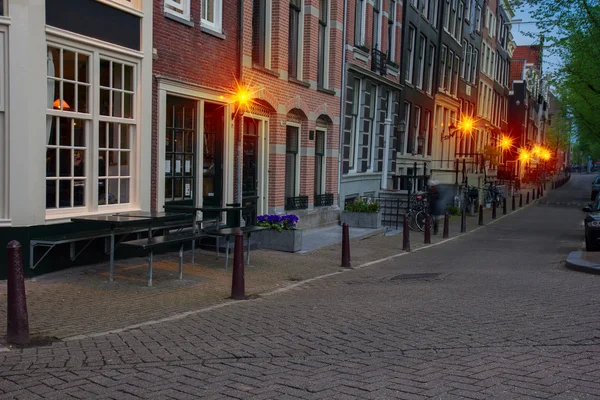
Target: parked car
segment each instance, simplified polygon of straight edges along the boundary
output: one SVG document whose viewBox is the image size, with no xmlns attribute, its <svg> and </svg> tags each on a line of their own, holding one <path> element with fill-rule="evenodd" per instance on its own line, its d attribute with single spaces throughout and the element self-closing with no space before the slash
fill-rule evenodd
<svg viewBox="0 0 600 400">
<path fill-rule="evenodd" d="M 600 196 L 597 196 L 594 202 L 583 208 L 583 211 L 588 212 L 588 214 L 584 220 L 584 231 L 585 239 L 586 251 L 600 250 Z"/>
<path fill-rule="evenodd" d="M 592 184 L 591 196 L 591 200 L 594 201 L 599 193 L 600 193 L 600 175 L 598 175 Z"/>
</svg>

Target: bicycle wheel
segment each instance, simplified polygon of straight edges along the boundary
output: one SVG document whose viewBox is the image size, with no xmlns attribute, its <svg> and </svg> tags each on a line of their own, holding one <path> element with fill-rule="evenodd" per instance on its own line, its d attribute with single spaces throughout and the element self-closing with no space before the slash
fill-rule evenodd
<svg viewBox="0 0 600 400">
<path fill-rule="evenodd" d="M 425 231 L 426 222 L 426 218 L 430 215 L 424 211 L 419 211 L 415 217 L 415 219 L 416 223 L 420 231 Z M 430 227 L 431 230 L 432 228 L 433 221 L 429 221 L 431 222 Z"/>
<path fill-rule="evenodd" d="M 409 229 L 416 231 L 420 229 L 419 228 L 416 221 L 416 216 L 418 213 L 419 212 L 410 211 L 408 215 L 408 219 Z"/>
</svg>

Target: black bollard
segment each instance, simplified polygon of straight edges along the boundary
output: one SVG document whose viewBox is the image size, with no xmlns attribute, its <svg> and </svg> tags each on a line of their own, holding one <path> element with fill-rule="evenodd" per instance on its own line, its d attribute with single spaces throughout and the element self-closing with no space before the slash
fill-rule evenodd
<svg viewBox="0 0 600 400">
<path fill-rule="evenodd" d="M 526 205 L 530 204 L 529 203 L 530 194 L 531 193 L 527 192 L 526 199 Z"/>
<path fill-rule="evenodd" d="M 18 241 L 12 240 L 7 246 L 8 263 L 7 268 L 7 341 L 14 344 L 23 345 L 28 344 L 30 340 L 27 309 L 26 302 L 26 294 L 24 282 L 24 276 L 21 249 L 21 245 Z"/>
<path fill-rule="evenodd" d="M 466 210 L 467 209 L 463 208 L 461 214 L 461 228 L 460 232 L 463 233 L 467 232 L 466 231 Z"/>
<path fill-rule="evenodd" d="M 544 188 L 545 182 L 543 186 L 542 184 L 540 187 L 540 197 L 543 197 L 544 195 L 544 190 L 545 190 Z"/>
<path fill-rule="evenodd" d="M 532 201 L 536 200 L 536 190 L 534 187 L 532 190 Z"/>
<path fill-rule="evenodd" d="M 523 206 L 523 198 L 522 193 L 520 193 L 519 198 L 519 208 L 522 208 Z"/>
<path fill-rule="evenodd" d="M 482 226 L 484 225 L 483 218 L 483 205 L 480 204 L 479 208 L 478 225 Z"/>
<path fill-rule="evenodd" d="M 408 215 L 406 214 L 404 215 L 403 228 L 403 246 L 402 250 L 407 251 L 411 251 L 410 246 L 409 234 L 409 230 Z"/>
<path fill-rule="evenodd" d="M 351 268 L 350 255 L 349 230 L 349 227 L 347 221 L 342 224 L 343 231 L 342 229 L 343 236 L 342 241 L 342 255 L 341 266 L 345 268 Z"/>
<path fill-rule="evenodd" d="M 497 203 L 496 201 L 492 201 L 492 219 L 496 219 L 497 215 Z"/>
<path fill-rule="evenodd" d="M 503 210 L 503 215 L 506 215 L 507 214 L 506 199 L 504 196 L 503 198 L 502 206 Z"/>
<path fill-rule="evenodd" d="M 444 221 L 443 234 L 443 238 L 449 238 L 449 215 L 447 211 L 444 215 Z"/>
<path fill-rule="evenodd" d="M 431 216 L 427 214 L 425 224 L 424 240 L 424 244 L 431 244 Z"/>
<path fill-rule="evenodd" d="M 511 210 L 511 211 L 515 211 L 516 207 L 516 202 L 515 195 L 512 195 Z"/>
<path fill-rule="evenodd" d="M 243 236 L 242 232 L 238 230 L 235 234 L 234 251 L 233 269 L 232 278 L 232 286 L 231 295 L 232 299 L 237 300 L 245 300 L 245 291 L 244 268 L 243 245 Z"/>
</svg>

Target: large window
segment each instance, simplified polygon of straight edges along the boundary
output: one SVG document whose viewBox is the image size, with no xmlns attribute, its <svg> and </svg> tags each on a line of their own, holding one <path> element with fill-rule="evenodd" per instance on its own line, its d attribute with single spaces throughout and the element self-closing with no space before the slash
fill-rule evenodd
<svg viewBox="0 0 600 400">
<path fill-rule="evenodd" d="M 475 16 L 475 29 L 477 32 L 481 32 L 481 22 L 482 10 L 480 6 L 479 5 L 476 7 Z"/>
<path fill-rule="evenodd" d="M 299 78 L 299 63 L 300 41 L 300 26 L 301 20 L 300 16 L 301 12 L 301 0 L 290 0 L 289 15 L 289 33 L 288 42 L 289 46 L 288 61 L 288 77 Z"/>
<path fill-rule="evenodd" d="M 473 49 L 473 53 L 471 55 L 472 57 L 471 70 L 472 68 L 471 81 L 474 85 L 477 77 L 477 69 L 478 55 L 478 51 L 477 49 Z"/>
<path fill-rule="evenodd" d="M 355 46 L 362 46 L 364 43 L 364 32 L 365 26 L 366 8 L 365 10 L 366 4 L 366 0 L 356 0 L 355 7 L 355 21 L 354 25 L 355 33 L 354 38 Z"/>
<path fill-rule="evenodd" d="M 420 35 L 419 46 L 419 66 L 417 78 L 417 82 L 416 84 L 417 88 L 422 89 L 423 87 L 423 83 L 425 71 L 426 53 L 426 38 L 422 35 Z"/>
<path fill-rule="evenodd" d="M 132 183 L 132 156 L 136 135 L 135 105 L 136 101 L 136 77 L 135 64 L 118 61 L 96 53 L 50 44 L 47 51 L 47 73 L 48 99 L 46 153 L 46 206 L 48 210 L 81 208 L 87 211 L 95 211 L 99 206 L 131 203 Z M 95 141 L 94 132 L 98 135 Z"/>
<path fill-rule="evenodd" d="M 417 106 L 415 108 L 415 112 L 413 120 L 414 120 L 414 130 L 412 134 L 412 138 L 411 143 L 412 143 L 411 150 L 413 154 L 422 154 L 422 148 L 418 147 L 418 143 L 417 138 L 419 136 L 421 115 L 421 108 Z"/>
<path fill-rule="evenodd" d="M 465 79 L 465 69 L 467 50 L 467 44 L 466 40 L 463 40 L 462 46 L 463 50 L 461 68 L 461 78 Z"/>
<path fill-rule="evenodd" d="M 457 20 L 453 37 L 459 42 L 462 40 L 463 23 L 462 20 L 464 11 L 463 9 L 464 7 L 463 2 L 459 2 L 458 9 L 456 16 L 456 20 Z"/>
<path fill-rule="evenodd" d="M 167 13 L 186 20 L 190 20 L 190 0 L 165 0 L 164 7 L 166 13 Z"/>
<path fill-rule="evenodd" d="M 432 17 L 431 18 L 431 25 L 435 28 L 439 27 L 438 26 L 438 21 L 439 15 L 438 17 L 439 9 L 439 1 L 441 0 L 432 0 L 431 13 Z"/>
<path fill-rule="evenodd" d="M 202 13 L 201 20 L 202 26 L 214 31 L 221 33 L 222 31 L 222 0 L 202 0 L 201 4 L 202 6 Z"/>
<path fill-rule="evenodd" d="M 446 65 L 447 51 L 447 47 L 444 45 L 442 45 L 440 58 L 440 62 L 441 66 L 439 69 L 439 87 L 442 91 L 445 90 L 446 86 L 446 82 L 445 78 L 446 74 Z"/>
<path fill-rule="evenodd" d="M 326 161 L 325 146 L 326 130 L 321 128 L 317 128 L 315 138 L 315 158 L 314 175 L 314 194 L 317 195 L 324 194 L 326 189 L 325 186 L 325 175 Z"/>
<path fill-rule="evenodd" d="M 270 37 L 268 29 L 270 15 L 267 9 L 268 4 L 266 0 L 253 0 L 252 29 L 252 59 L 253 63 L 266 68 L 270 68 L 270 56 L 269 41 Z"/>
<path fill-rule="evenodd" d="M 453 85 L 451 89 L 452 90 L 451 94 L 455 96 L 457 95 L 458 83 L 459 79 L 460 59 L 459 55 L 455 55 L 454 62 L 454 66 L 453 71 L 454 75 L 453 80 Z"/>
<path fill-rule="evenodd" d="M 298 126 L 286 125 L 286 147 L 285 170 L 285 195 L 286 199 L 290 197 L 295 197 L 298 195 L 299 185 L 299 159 L 298 155 L 299 151 L 299 133 L 300 127 Z"/>
<path fill-rule="evenodd" d="M 389 4 L 390 10 L 389 8 L 388 27 L 388 59 L 393 62 L 395 61 L 395 55 L 396 33 L 396 0 L 389 0 Z"/>
<path fill-rule="evenodd" d="M 431 155 L 432 153 L 432 136 L 433 136 L 430 131 L 431 129 L 431 113 L 429 110 L 425 110 L 424 115 L 423 130 L 427 145 L 427 155 Z"/>
<path fill-rule="evenodd" d="M 430 42 L 429 49 L 429 53 L 428 64 L 427 68 L 428 72 L 426 91 L 429 94 L 433 93 L 432 92 L 434 77 L 434 72 L 435 68 L 433 66 L 435 62 L 435 45 L 431 43 Z"/>
<path fill-rule="evenodd" d="M 413 82 L 414 69 L 415 59 L 415 40 L 416 40 L 415 36 L 416 32 L 414 27 L 410 26 L 409 27 L 408 46 L 407 53 L 407 57 L 406 74 L 405 78 L 406 82 L 412 84 Z"/>
<path fill-rule="evenodd" d="M 376 49 L 379 50 L 381 42 L 380 37 L 380 32 L 381 4 L 381 0 L 374 0 L 373 7 L 373 14 L 372 37 L 372 49 Z"/>
<path fill-rule="evenodd" d="M 471 62 L 473 49 L 471 44 L 469 43 L 465 54 L 464 55 L 465 59 L 464 63 L 465 63 L 465 77 L 466 82 L 470 82 L 472 81 L 471 76 Z"/>
<path fill-rule="evenodd" d="M 328 50 L 327 46 L 328 40 L 328 0 L 319 0 L 319 24 L 318 59 L 318 66 L 317 83 L 319 87 L 327 87 L 328 81 Z"/>
</svg>

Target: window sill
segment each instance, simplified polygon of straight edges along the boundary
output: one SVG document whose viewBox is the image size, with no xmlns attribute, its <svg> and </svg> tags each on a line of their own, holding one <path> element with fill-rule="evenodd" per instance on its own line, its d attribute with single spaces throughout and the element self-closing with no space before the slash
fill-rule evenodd
<svg viewBox="0 0 600 400">
<path fill-rule="evenodd" d="M 270 75 L 279 79 L 280 75 L 279 73 L 260 65 L 261 64 L 253 63 L 252 66 L 252 68 L 263 73 Z"/>
<path fill-rule="evenodd" d="M 195 26 L 193 22 L 190 21 L 167 12 L 164 12 L 164 17 L 180 23 L 189 27 L 193 27 Z"/>
<path fill-rule="evenodd" d="M 122 11 L 135 15 L 139 17 L 143 17 L 143 13 L 139 9 L 135 7 L 129 6 L 123 4 L 108 0 L 96 0 L 99 2 L 103 3 L 107 5 L 121 10 Z"/>
<path fill-rule="evenodd" d="M 226 36 L 224 34 L 209 28 L 201 26 L 200 28 L 201 32 L 211 35 L 224 40 L 226 39 Z"/>
<path fill-rule="evenodd" d="M 353 58 L 364 62 L 368 62 L 369 54 L 360 49 L 356 47 L 354 47 L 353 52 Z"/>
<path fill-rule="evenodd" d="M 335 95 L 335 91 L 330 89 L 328 89 L 321 87 L 318 86 L 317 89 L 318 93 L 319 92 L 325 93 L 331 95 Z"/>
<path fill-rule="evenodd" d="M 62 214 L 60 211 L 56 211 L 46 214 L 45 221 L 49 224 L 53 224 L 66 223 L 71 222 L 71 218 L 86 216 L 101 215 L 112 215 L 116 213 L 123 212 L 127 212 L 142 211 L 139 207 L 134 207 L 116 206 L 113 208 L 109 208 L 112 206 L 100 206 L 98 211 L 94 212 L 82 211 L 80 210 L 72 212 L 66 211 Z"/>
<path fill-rule="evenodd" d="M 310 84 L 307 82 L 302 81 L 297 79 L 293 77 L 288 77 L 288 81 L 295 84 L 302 86 L 306 88 L 310 88 Z"/>
</svg>

